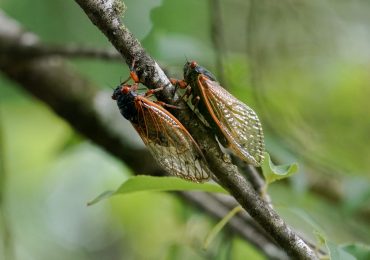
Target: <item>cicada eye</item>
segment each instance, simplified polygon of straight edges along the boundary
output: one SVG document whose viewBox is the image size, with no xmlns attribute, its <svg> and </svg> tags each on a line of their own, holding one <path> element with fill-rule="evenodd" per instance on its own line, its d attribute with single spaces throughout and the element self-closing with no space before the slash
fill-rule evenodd
<svg viewBox="0 0 370 260">
<path fill-rule="evenodd" d="M 191 68 L 193 69 L 197 67 L 197 62 L 193 61 L 192 61 L 190 65 Z"/>
<path fill-rule="evenodd" d="M 113 100 L 117 100 L 121 94 L 121 91 L 119 85 L 114 91 L 111 97 Z"/>
<path fill-rule="evenodd" d="M 123 87 L 122 85 L 121 92 L 123 94 L 128 94 L 130 92 L 131 88 L 129 86 L 125 85 Z"/>
</svg>

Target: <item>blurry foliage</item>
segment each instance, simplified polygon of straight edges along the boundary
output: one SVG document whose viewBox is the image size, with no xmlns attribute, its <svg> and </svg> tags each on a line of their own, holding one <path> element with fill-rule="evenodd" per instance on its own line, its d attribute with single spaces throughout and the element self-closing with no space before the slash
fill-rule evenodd
<svg viewBox="0 0 370 260">
<path fill-rule="evenodd" d="M 329 240 L 335 243 L 355 242 L 370 243 L 370 222 L 359 215 L 369 205 L 370 139 L 370 87 L 370 31 L 370 2 L 362 0 L 346 1 L 300 1 L 286 0 L 280 1 L 232 0 L 222 2 L 222 16 L 225 41 L 225 70 L 230 91 L 255 109 L 262 119 L 267 141 L 267 148 L 278 163 L 300 162 L 300 173 L 292 177 L 292 187 L 282 183 L 272 184 L 268 190 L 278 210 L 294 228 L 315 240 L 314 228 L 291 210 L 297 208 L 318 224 Z M 1 76 L 0 81 L 0 106 L 2 133 L 7 180 L 4 192 L 5 200 L 2 210 L 8 216 L 16 259 L 232 259 L 261 258 L 253 248 L 237 238 L 229 239 L 226 234 L 220 235 L 207 251 L 201 250 L 204 237 L 214 224 L 168 193 L 143 193 L 117 197 L 87 208 L 86 202 L 104 190 L 116 188 L 131 173 L 125 166 L 79 136 L 64 122 L 37 100 L 17 88 L 15 84 Z M 131 31 L 141 39 L 145 48 L 172 75 L 180 77 L 185 58 L 194 59 L 213 71 L 216 54 L 212 48 L 209 17 L 212 7 L 210 1 L 128 0 L 124 21 Z M 71 42 L 91 46 L 110 47 L 108 42 L 73 1 L 19 0 L 2 0 L 0 7 L 47 43 L 62 44 Z M 107 61 L 71 60 L 71 64 L 103 89 L 108 90 L 128 74 L 127 66 Z M 338 180 L 343 198 L 342 203 L 333 204 L 316 194 L 310 193 L 307 188 L 312 180 L 319 182 Z M 350 245 L 339 250 L 366 255 L 367 251 L 357 245 Z"/>
</svg>

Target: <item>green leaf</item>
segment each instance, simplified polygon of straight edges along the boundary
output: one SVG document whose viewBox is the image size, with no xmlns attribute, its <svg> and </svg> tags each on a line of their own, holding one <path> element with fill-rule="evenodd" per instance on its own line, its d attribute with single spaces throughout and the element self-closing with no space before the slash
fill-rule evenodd
<svg viewBox="0 0 370 260">
<path fill-rule="evenodd" d="M 320 248 L 325 245 L 326 245 L 326 235 L 324 234 L 325 233 L 319 230 L 315 229 L 314 228 L 313 233 L 315 236 L 317 243 L 316 248 Z"/>
<path fill-rule="evenodd" d="M 227 194 L 229 193 L 220 186 L 216 184 L 210 183 L 196 183 L 188 181 L 175 177 L 160 177 L 140 175 L 132 177 L 127 180 L 115 191 L 106 191 L 91 201 L 87 203 L 88 206 L 92 205 L 102 200 L 118 194 L 127 194 L 136 192 L 147 191 L 200 191 L 216 193 L 223 193 Z"/>
<path fill-rule="evenodd" d="M 210 244 L 214 239 L 217 235 L 222 229 L 229 221 L 230 219 L 240 211 L 242 210 L 242 206 L 238 206 L 233 209 L 222 219 L 221 219 L 207 235 L 202 248 L 206 250 Z"/>
<path fill-rule="evenodd" d="M 265 158 L 261 166 L 262 170 L 264 176 L 266 181 L 266 185 L 270 185 L 269 184 L 278 180 L 286 178 L 291 176 L 297 172 L 298 170 L 298 164 L 296 163 L 281 165 L 274 165 L 272 161 L 271 160 L 270 155 L 266 152 L 265 151 L 264 156 Z"/>
<path fill-rule="evenodd" d="M 366 260 L 370 259 L 370 246 L 356 243 L 357 244 L 352 244 L 344 245 L 343 244 L 342 249 L 354 256 L 358 260 Z"/>
<path fill-rule="evenodd" d="M 327 247 L 329 251 L 330 259 L 333 260 L 356 260 L 356 258 L 352 255 L 339 246 L 331 242 L 327 241 L 326 244 Z"/>
<path fill-rule="evenodd" d="M 92 200 L 87 203 L 87 206 L 91 206 L 91 205 L 95 204 L 104 199 L 106 199 L 112 196 L 117 192 L 115 191 L 106 191 L 104 192 L 96 197 L 96 198 Z"/>
</svg>

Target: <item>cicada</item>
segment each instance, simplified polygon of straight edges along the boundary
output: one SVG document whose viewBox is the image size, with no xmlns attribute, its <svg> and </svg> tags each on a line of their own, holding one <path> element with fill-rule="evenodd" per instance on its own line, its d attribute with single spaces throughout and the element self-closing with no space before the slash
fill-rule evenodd
<svg viewBox="0 0 370 260">
<path fill-rule="evenodd" d="M 255 166 L 259 166 L 263 160 L 264 146 L 264 139 L 262 127 L 259 119 L 257 115 L 252 109 L 236 98 L 222 87 L 217 81 L 215 77 L 208 70 L 200 66 L 195 62 L 187 62 L 184 66 L 184 81 L 172 80 L 172 82 L 183 88 L 188 87 L 188 95 L 192 94 L 192 102 L 210 126 L 214 131 L 219 141 L 223 146 L 231 149 L 239 158 L 248 163 Z"/>
<path fill-rule="evenodd" d="M 121 84 L 113 91 L 112 99 L 116 101 L 121 113 L 126 119 L 130 121 L 157 162 L 168 174 L 177 176 L 195 182 L 202 182 L 208 180 L 211 174 L 201 149 L 183 125 L 158 102 L 149 100 L 149 96 L 154 92 L 150 90 L 144 94 L 139 94 L 137 91 L 138 86 L 136 82 L 134 85 Z M 135 74 L 130 76 L 135 80 Z"/>
</svg>

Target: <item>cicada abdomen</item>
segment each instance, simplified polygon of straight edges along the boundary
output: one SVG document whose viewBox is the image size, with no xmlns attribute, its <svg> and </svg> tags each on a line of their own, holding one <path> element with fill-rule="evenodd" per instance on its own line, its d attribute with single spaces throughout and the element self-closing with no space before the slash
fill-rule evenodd
<svg viewBox="0 0 370 260">
<path fill-rule="evenodd" d="M 210 72 L 193 61 L 194 62 L 187 62 L 184 66 L 184 79 L 183 86 L 190 85 L 193 98 L 193 103 L 195 103 L 199 111 L 214 131 L 222 145 L 229 148 L 240 158 L 250 164 L 255 166 L 259 166 L 263 160 L 264 146 L 264 139 L 262 127 L 259 119 L 256 113 L 249 107 L 240 101 L 227 91 L 217 82 L 215 77 Z"/>
<path fill-rule="evenodd" d="M 208 180 L 211 174 L 201 150 L 190 134 L 178 120 L 164 108 L 153 101 L 149 100 L 145 94 L 140 94 L 136 93 L 137 85 L 132 86 L 124 84 L 117 87 L 112 95 L 112 99 L 116 100 L 121 113 L 126 119 L 130 121 L 157 162 L 168 174 L 177 176 L 195 182 L 202 182 Z"/>
</svg>

